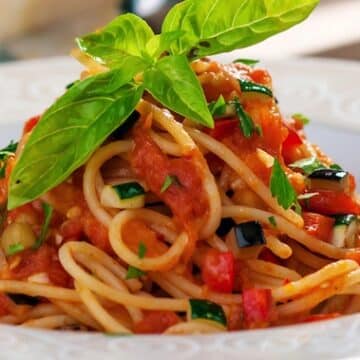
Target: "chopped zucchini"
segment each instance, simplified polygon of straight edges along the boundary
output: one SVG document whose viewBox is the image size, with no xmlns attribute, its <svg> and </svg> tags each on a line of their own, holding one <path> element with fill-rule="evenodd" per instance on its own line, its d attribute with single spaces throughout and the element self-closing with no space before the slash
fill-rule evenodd
<svg viewBox="0 0 360 360">
<path fill-rule="evenodd" d="M 140 208 L 144 207 L 145 203 L 145 190 L 139 183 L 135 182 L 130 182 L 122 184 L 113 186 L 109 185 L 105 185 L 101 193 L 100 200 L 102 205 L 106 207 L 113 208 L 123 209 Z"/>
<path fill-rule="evenodd" d="M 335 222 L 331 241 L 333 245 L 340 248 L 345 247 L 350 248 L 355 247 L 355 243 L 357 231 L 357 217 L 351 213 L 347 215 L 339 215 L 335 217 Z"/>
<path fill-rule="evenodd" d="M 226 316 L 221 306 L 215 303 L 206 300 L 194 299 L 189 299 L 190 307 L 190 316 L 192 320 L 206 321 L 215 322 L 223 328 L 227 326 L 227 321 Z"/>
<path fill-rule="evenodd" d="M 349 177 L 347 172 L 341 170 L 331 169 L 317 169 L 311 173 L 308 177 L 309 185 L 309 190 L 316 189 L 320 189 L 336 191 L 346 191 L 349 186 Z"/>
</svg>

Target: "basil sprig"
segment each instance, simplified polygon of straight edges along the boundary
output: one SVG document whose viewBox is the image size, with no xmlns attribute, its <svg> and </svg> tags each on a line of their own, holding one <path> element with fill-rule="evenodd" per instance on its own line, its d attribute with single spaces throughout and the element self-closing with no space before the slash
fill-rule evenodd
<svg viewBox="0 0 360 360">
<path fill-rule="evenodd" d="M 171 9 L 164 21 L 161 34 L 155 35 L 145 21 L 133 14 L 121 15 L 100 30 L 77 39 L 76 43 L 83 53 L 109 71 L 75 83 L 45 113 L 39 123 L 31 134 L 11 175 L 8 208 L 12 209 L 33 200 L 65 180 L 73 171 L 85 163 L 97 147 L 116 129 L 123 124 L 135 108 L 145 90 L 151 93 L 159 102 L 173 111 L 207 127 L 213 127 L 214 123 L 200 84 L 188 63 L 188 59 L 192 59 L 245 47 L 259 42 L 300 22 L 306 18 L 317 4 L 319 0 L 230 0 L 226 1 L 214 0 L 185 0 Z"/>
<path fill-rule="evenodd" d="M 319 2 L 319 0 L 236 0 L 224 1 L 220 0 L 186 0 L 173 7 L 165 18 L 162 28 L 163 32 L 182 30 L 186 33 L 171 45 L 171 54 L 185 54 L 192 58 L 198 58 L 246 47 L 262 41 L 271 36 L 289 28 L 305 19 Z"/>
<path fill-rule="evenodd" d="M 270 180 L 270 189 L 272 194 L 277 200 L 279 204 L 285 209 L 289 209 L 292 205 L 297 206 L 298 204 L 297 199 L 297 195 L 280 164 L 278 160 L 275 157 Z"/>
</svg>

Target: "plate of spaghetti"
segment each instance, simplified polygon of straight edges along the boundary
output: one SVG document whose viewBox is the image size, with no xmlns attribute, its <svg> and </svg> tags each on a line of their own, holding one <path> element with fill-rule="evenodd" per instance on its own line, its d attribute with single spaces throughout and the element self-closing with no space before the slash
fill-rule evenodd
<svg viewBox="0 0 360 360">
<path fill-rule="evenodd" d="M 359 225 L 360 203 L 356 192 L 357 160 L 342 159 L 344 146 L 356 152 L 358 135 L 340 128 L 357 130 L 356 115 L 359 104 L 351 81 L 360 71 L 359 65 L 309 59 L 269 63 L 275 78 L 256 60 L 217 54 L 249 46 L 305 20 L 318 1 L 282 1 L 274 5 L 272 1 L 253 2 L 208 0 L 200 2 L 187 0 L 173 7 L 164 20 L 161 34 L 155 35 L 143 20 L 132 14 L 123 14 L 101 29 L 76 39 L 77 49 L 71 53 L 82 65 L 81 69 L 73 60 L 62 58 L 25 62 L 0 68 L 4 98 L 1 126 L 0 177 L 1 228 L 0 233 L 0 338 L 10 358 L 34 352 L 40 357 L 97 359 L 106 355 L 127 358 L 214 358 L 261 357 L 348 356 L 360 353 L 355 337 L 360 325 L 357 314 L 360 308 L 360 258 Z M 305 135 L 307 127 L 339 162 L 334 161 L 317 145 Z M 29 111 L 41 112 L 23 122 Z M 316 124 L 316 118 L 339 129 Z M 333 136 L 341 140 L 333 147 Z M 282 103 L 290 115 L 282 111 Z M 297 112 L 301 108 L 309 115 Z"/>
</svg>

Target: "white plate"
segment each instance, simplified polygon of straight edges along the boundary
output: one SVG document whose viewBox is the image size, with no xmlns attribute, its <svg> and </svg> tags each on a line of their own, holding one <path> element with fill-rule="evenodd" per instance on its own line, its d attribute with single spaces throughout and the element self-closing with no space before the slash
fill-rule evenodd
<svg viewBox="0 0 360 360">
<path fill-rule="evenodd" d="M 160 337 L 156 336 L 115 338 L 97 334 L 89 334 L 41 331 L 4 326 L 0 326 L 0 359 L 22 359 L 26 358 L 39 359 L 103 359 L 111 358 L 124 360 L 137 359 L 156 360 L 211 359 L 323 359 L 356 358 L 360 357 L 360 314 L 325 322 L 264 330 L 260 330 L 211 336 L 175 337 Z M 281 62 L 266 62 L 265 66 L 271 71 L 281 109 L 287 114 L 302 112 L 313 120 L 308 129 L 310 139 L 317 143 L 341 165 L 355 174 L 360 180 L 360 116 L 360 63 L 310 59 L 300 59 Z M 63 92 L 64 85 L 76 79 L 81 68 L 74 60 L 64 58 L 51 59 L 21 62 L 0 66 L 0 146 L 18 137 L 23 121 L 32 115 L 42 112 L 55 98 Z M 220 57 L 224 62 L 231 61 L 226 55 Z"/>
</svg>

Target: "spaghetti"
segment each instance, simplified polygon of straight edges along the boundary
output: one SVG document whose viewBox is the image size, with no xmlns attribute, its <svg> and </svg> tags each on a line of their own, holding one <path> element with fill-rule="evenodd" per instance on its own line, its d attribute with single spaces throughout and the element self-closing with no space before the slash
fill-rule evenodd
<svg viewBox="0 0 360 360">
<path fill-rule="evenodd" d="M 284 119 L 274 98 L 263 93 L 244 91 L 238 82 L 245 81 L 271 89 L 271 79 L 266 71 L 238 63 L 225 66 L 204 58 L 192 63 L 192 68 L 201 83 L 209 103 L 224 99 L 226 110 L 215 116 L 214 130 L 198 126 L 162 107 L 148 94 L 138 103 L 136 123 L 119 137 L 114 133 L 96 150 L 88 161 L 64 182 L 34 201 L 5 213 L 1 240 L 0 323 L 51 329 L 75 329 L 113 333 L 154 333 L 177 334 L 210 333 L 297 323 L 327 318 L 358 311 L 360 282 L 357 217 L 360 211 L 352 175 L 340 169 L 306 140 L 302 122 L 296 117 Z M 1 193 L 6 201 L 7 182 L 14 164 L 22 154 L 20 149 L 6 160 L 6 178 L 1 181 Z M 296 195 L 291 206 L 284 206 L 275 182 L 281 187 L 291 187 Z M 248 116 L 259 131 L 247 136 L 241 126 L 242 116 Z M 21 142 L 23 147 L 39 118 L 31 126 L 27 122 Z M 45 230 L 44 240 L 37 248 L 33 245 L 43 231 L 47 216 L 50 222 Z M 317 167 L 308 172 L 303 164 L 309 158 Z M 106 70 L 92 67 L 88 74 Z M 53 210 L 46 211 L 44 204 Z"/>
</svg>

